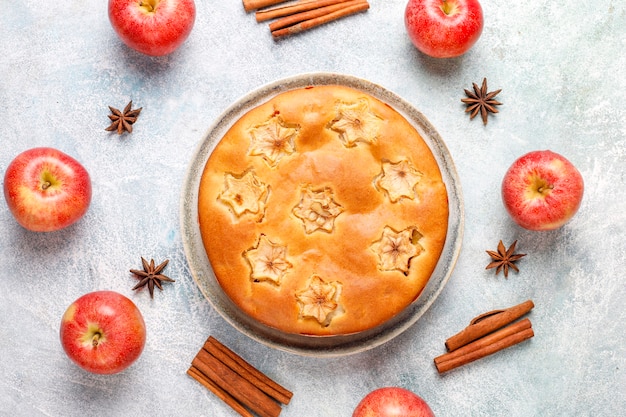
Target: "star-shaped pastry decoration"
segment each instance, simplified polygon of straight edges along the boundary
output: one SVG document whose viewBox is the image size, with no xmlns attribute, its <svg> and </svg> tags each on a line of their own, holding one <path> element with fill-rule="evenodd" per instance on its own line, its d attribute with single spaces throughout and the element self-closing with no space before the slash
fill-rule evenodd
<svg viewBox="0 0 626 417">
<path fill-rule="evenodd" d="M 293 214 L 302 221 L 306 233 L 310 234 L 318 230 L 332 232 L 335 219 L 343 212 L 343 208 L 334 201 L 332 191 L 329 187 L 322 190 L 314 190 L 310 186 L 301 189 L 301 199 L 298 205 L 293 208 Z"/>
<path fill-rule="evenodd" d="M 250 129 L 249 132 L 251 140 L 251 145 L 249 154 L 253 156 L 261 156 L 269 166 L 274 167 L 279 163 L 280 159 L 295 152 L 295 139 L 299 132 L 299 127 L 287 125 L 280 116 L 274 115 L 266 122 Z"/>
<path fill-rule="evenodd" d="M 396 203 L 402 198 L 416 199 L 415 187 L 419 182 L 423 174 L 417 170 L 408 160 L 402 160 L 396 163 L 385 161 L 382 164 L 382 171 L 375 183 L 378 188 L 385 190 L 391 202 Z"/>
<path fill-rule="evenodd" d="M 326 283 L 320 276 L 314 275 L 309 280 L 306 288 L 296 293 L 296 298 L 300 306 L 300 315 L 304 318 L 313 318 L 318 321 L 321 325 L 326 326 L 330 325 L 331 315 L 333 312 L 338 311 L 339 306 L 338 301 L 341 291 L 342 285 L 338 282 L 332 282 Z"/>
<path fill-rule="evenodd" d="M 488 113 L 498 113 L 499 111 L 495 106 L 503 104 L 493 98 L 502 91 L 501 89 L 491 92 L 487 92 L 487 80 L 485 77 L 482 82 L 482 86 L 479 88 L 477 84 L 473 82 L 473 92 L 466 89 L 464 91 L 468 98 L 462 99 L 460 100 L 467 105 L 465 112 L 471 112 L 470 116 L 470 120 L 472 119 L 480 112 L 484 125 L 486 125 L 488 121 Z"/>
<path fill-rule="evenodd" d="M 374 143 L 377 139 L 382 121 L 383 120 L 370 111 L 367 99 L 362 99 L 353 104 L 341 103 L 337 105 L 337 115 L 330 125 L 330 129 L 339 133 L 339 138 L 346 148 L 356 146 L 357 142 Z"/>
<path fill-rule="evenodd" d="M 423 236 L 414 228 L 408 228 L 398 233 L 389 226 L 385 226 L 381 238 L 370 246 L 372 251 L 377 254 L 379 259 L 378 266 L 381 271 L 399 271 L 407 275 L 410 267 L 410 260 L 421 252 L 423 248 L 419 245 L 418 241 Z"/>
<path fill-rule="evenodd" d="M 153 298 L 154 288 L 156 286 L 162 291 L 163 289 L 161 283 L 164 282 L 174 282 L 176 281 L 162 274 L 161 273 L 168 264 L 169 260 L 166 260 L 157 266 L 155 266 L 155 262 L 152 258 L 149 264 L 142 256 L 143 271 L 134 269 L 131 269 L 130 272 L 136 275 L 140 281 L 137 285 L 132 288 L 132 290 L 136 290 L 147 285 L 150 293 L 151 298 Z"/>
<path fill-rule="evenodd" d="M 125 132 L 132 133 L 133 128 L 132 126 L 136 121 L 142 109 L 140 108 L 132 110 L 132 99 L 122 111 L 112 107 L 110 105 L 109 108 L 112 114 L 108 116 L 112 123 L 104 130 L 109 131 L 116 131 L 120 135 Z"/>
<path fill-rule="evenodd" d="M 249 170 L 241 176 L 237 177 L 230 173 L 225 173 L 224 188 L 218 197 L 232 208 L 237 217 L 241 217 L 245 213 L 262 216 L 265 209 L 265 205 L 269 192 L 269 186 L 259 180 L 256 176 L 253 171 Z"/>
<path fill-rule="evenodd" d="M 496 268 L 496 275 L 502 270 L 506 279 L 507 277 L 508 279 L 509 267 L 519 273 L 519 268 L 513 263 L 527 255 L 525 254 L 514 254 L 517 242 L 516 239 L 507 251 L 502 241 L 500 240 L 497 248 L 497 252 L 489 250 L 485 251 L 492 257 L 492 262 L 487 265 L 486 269 Z"/>
<path fill-rule="evenodd" d="M 243 253 L 250 265 L 252 270 L 251 275 L 251 279 L 256 282 L 263 281 L 269 281 L 278 284 L 284 275 L 292 268 L 292 264 L 286 259 L 287 251 L 287 247 L 282 245 L 271 242 L 266 236 L 262 234 L 259 239 L 256 247 L 249 249 Z"/>
</svg>

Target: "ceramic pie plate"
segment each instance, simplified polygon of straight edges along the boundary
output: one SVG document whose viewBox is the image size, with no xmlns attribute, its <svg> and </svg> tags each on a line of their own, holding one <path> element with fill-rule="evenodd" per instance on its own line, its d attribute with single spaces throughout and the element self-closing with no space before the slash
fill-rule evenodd
<svg viewBox="0 0 626 417">
<path fill-rule="evenodd" d="M 321 357 L 346 355 L 363 351 L 380 345 L 392 339 L 414 324 L 434 302 L 450 278 L 461 249 L 464 223 L 462 191 L 452 158 L 445 144 L 435 129 L 423 115 L 409 103 L 394 93 L 372 82 L 347 75 L 331 73 L 311 73 L 293 76 L 267 84 L 247 94 L 234 103 L 220 115 L 203 137 L 193 155 L 183 185 L 181 200 L 181 233 L 185 252 L 193 278 L 202 293 L 212 306 L 225 320 L 242 333 L 259 342 L 274 348 L 298 354 Z M 354 334 L 330 336 L 311 336 L 287 333 L 265 325 L 253 319 L 232 302 L 222 289 L 215 276 L 203 245 L 198 220 L 198 192 L 200 180 L 206 163 L 215 147 L 232 125 L 247 112 L 283 92 L 315 85 L 342 85 L 362 91 L 388 104 L 401 114 L 415 127 L 429 147 L 438 163 L 448 193 L 449 209 L 449 219 L 446 240 L 436 268 L 426 286 L 418 298 L 400 313 L 388 321 L 374 328 Z"/>
</svg>

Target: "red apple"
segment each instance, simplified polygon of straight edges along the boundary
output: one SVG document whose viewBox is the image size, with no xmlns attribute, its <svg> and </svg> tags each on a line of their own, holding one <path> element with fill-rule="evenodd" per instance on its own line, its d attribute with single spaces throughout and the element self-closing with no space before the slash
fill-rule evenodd
<svg viewBox="0 0 626 417">
<path fill-rule="evenodd" d="M 60 327 L 60 337 L 63 348 L 70 359 L 80 367 L 90 372 L 98 374 L 112 374 L 120 372 L 130 366 L 142 353 L 146 339 L 146 327 L 141 313 L 134 303 L 126 297 L 114 291 L 96 291 L 83 295 L 71 304 L 63 315 Z"/>
<path fill-rule="evenodd" d="M 191 32 L 195 21 L 196 11 L 194 0 L 108 0 L 108 14 L 111 25 L 123 42 L 129 47 L 142 53 L 152 56 L 162 56 L 173 52 L 185 41 Z"/>
<path fill-rule="evenodd" d="M 405 25 L 410 38 L 416 48 L 426 55 L 437 58 L 450 58 L 459 56 L 465 53 L 474 45 L 481 35 L 484 23 L 481 5 L 477 0 L 409 0 L 405 10 Z"/>
<path fill-rule="evenodd" d="M 353 413 L 352 417 L 434 417 L 434 414 L 426 402 L 420 397 L 414 393 L 406 389 L 398 387 L 383 387 L 375 390 L 366 395 L 357 406 Z"/>
<path fill-rule="evenodd" d="M 27 150 L 18 155 L 9 165 L 5 173 L 4 184 L 4 194 L 9 208 L 19 224 L 30 231 L 55 231 L 66 227 L 78 221 L 86 212 L 90 204 L 92 192 L 90 177 L 86 169 L 76 160 L 70 156 L 58 150 L 51 148 L 41 147 Z"/>
<path fill-rule="evenodd" d="M 535 230 L 551 230 L 561 227 L 572 218 L 579 208 L 583 196 L 584 184 L 582 176 L 573 164 L 564 157 L 549 150 L 541 150 L 527 153 L 515 161 L 508 170 L 503 179 L 501 188 L 502 198 L 506 209 L 515 222 L 526 229 Z"/>
</svg>

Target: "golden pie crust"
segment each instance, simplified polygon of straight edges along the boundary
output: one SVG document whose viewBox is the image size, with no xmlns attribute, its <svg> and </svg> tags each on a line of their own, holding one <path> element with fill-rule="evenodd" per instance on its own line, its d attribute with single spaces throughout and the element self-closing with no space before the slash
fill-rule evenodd
<svg viewBox="0 0 626 417">
<path fill-rule="evenodd" d="M 436 160 L 417 130 L 400 114 L 383 102 L 362 91 L 339 85 L 305 87 L 281 93 L 243 115 L 227 132 L 214 149 L 205 166 L 199 186 L 199 226 L 206 251 L 219 284 L 236 305 L 256 320 L 284 332 L 318 336 L 350 334 L 367 330 L 386 322 L 403 310 L 419 296 L 436 266 L 444 245 L 448 222 L 448 202 L 446 189 Z"/>
</svg>

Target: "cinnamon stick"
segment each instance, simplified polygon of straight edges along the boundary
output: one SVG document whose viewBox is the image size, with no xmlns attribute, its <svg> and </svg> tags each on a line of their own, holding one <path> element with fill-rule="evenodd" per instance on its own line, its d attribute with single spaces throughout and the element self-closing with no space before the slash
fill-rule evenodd
<svg viewBox="0 0 626 417">
<path fill-rule="evenodd" d="M 516 320 L 526 314 L 534 307 L 534 303 L 530 299 L 522 303 L 504 310 L 484 314 L 471 321 L 470 325 L 460 332 L 446 340 L 445 345 L 448 351 L 453 351 L 490 333 Z"/>
<path fill-rule="evenodd" d="M 281 411 L 281 406 L 253 384 L 239 375 L 205 350 L 200 350 L 192 362 L 192 366 L 196 367 L 199 371 L 241 403 L 255 413 L 262 417 L 277 417 Z"/>
<path fill-rule="evenodd" d="M 320 8 L 313 11 L 300 13 L 279 20 L 270 25 L 271 32 L 274 38 L 278 38 L 298 33 L 338 19 L 353 14 L 369 9 L 369 3 L 365 0 L 353 0 L 339 4 L 340 8 L 334 8 L 337 6 L 326 6 L 333 7 L 335 11 L 330 11 L 325 7 Z M 310 13 L 306 16 L 301 16 L 307 13 Z M 290 19 L 285 21 L 281 22 L 284 19 Z M 291 26 L 284 26 L 291 24 Z"/>
<path fill-rule="evenodd" d="M 443 373 L 487 356 L 522 342 L 534 336 L 534 332 L 528 319 L 526 319 L 506 327 L 490 335 L 477 340 L 453 352 L 447 353 L 438 357 L 434 361 L 437 369 L 439 373 Z"/>
<path fill-rule="evenodd" d="M 493 343 L 497 342 L 502 339 L 511 335 L 530 328 L 533 327 L 529 319 L 524 319 L 505 327 L 489 335 L 479 339 L 473 342 L 451 352 L 446 353 L 437 357 L 434 359 L 435 363 L 439 363 L 458 358 L 471 352 Z"/>
<path fill-rule="evenodd" d="M 255 16 L 257 22 L 261 22 L 277 18 L 288 16 L 293 14 L 316 9 L 327 6 L 345 2 L 351 0 L 303 0 L 290 4 L 269 9 L 260 10 L 256 11 Z"/>
<path fill-rule="evenodd" d="M 212 336 L 210 336 L 205 343 L 203 348 L 242 377 L 246 379 L 266 394 L 285 405 L 289 403 L 294 394 L 277 383 L 255 368 L 235 353 Z"/>
<path fill-rule="evenodd" d="M 229 406 L 242 417 L 255 417 L 233 397 L 208 378 L 194 366 L 191 366 L 186 373 L 189 375 L 208 389 Z"/>
<path fill-rule="evenodd" d="M 269 6 L 271 6 L 288 1 L 286 0 L 243 0 L 244 10 L 247 12 Z"/>
<path fill-rule="evenodd" d="M 346 2 L 341 2 L 318 8 L 311 10 L 293 14 L 289 16 L 279 19 L 269 25 L 270 30 L 273 31 L 293 25 L 297 23 L 316 18 L 322 17 L 338 10 L 355 5 L 355 4 L 366 3 L 366 0 L 350 0 Z"/>
</svg>

